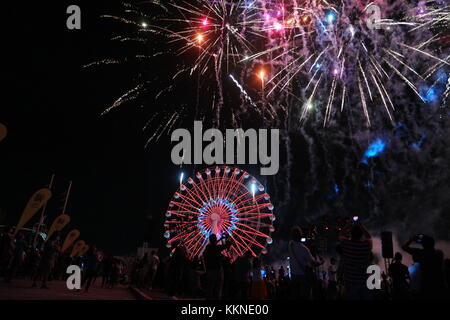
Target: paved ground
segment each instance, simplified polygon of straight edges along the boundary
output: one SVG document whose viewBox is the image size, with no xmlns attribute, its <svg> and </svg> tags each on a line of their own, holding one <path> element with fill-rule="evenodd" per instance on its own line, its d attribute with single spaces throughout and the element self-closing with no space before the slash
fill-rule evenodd
<svg viewBox="0 0 450 320">
<path fill-rule="evenodd" d="M 156 289 L 151 290 L 134 288 L 134 289 L 137 293 L 138 294 L 145 299 L 150 300 L 204 300 L 206 299 L 197 298 L 177 297 L 171 297 L 167 295 L 164 291 Z"/>
<path fill-rule="evenodd" d="M 100 281 L 89 289 L 89 292 L 86 293 L 82 291 L 76 292 L 68 290 L 64 281 L 56 281 L 48 282 L 49 289 L 31 288 L 31 281 L 27 280 L 15 280 L 10 283 L 4 283 L 2 278 L 0 285 L 0 300 L 134 300 L 135 298 L 131 292 L 127 287 L 119 287 L 112 289 L 104 289 L 99 286 Z"/>
</svg>

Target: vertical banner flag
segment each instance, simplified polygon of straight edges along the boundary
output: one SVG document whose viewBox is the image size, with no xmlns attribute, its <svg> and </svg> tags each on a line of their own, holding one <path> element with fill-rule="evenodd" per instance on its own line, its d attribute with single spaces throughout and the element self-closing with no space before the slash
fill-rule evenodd
<svg viewBox="0 0 450 320">
<path fill-rule="evenodd" d="M 52 194 L 49 188 L 44 188 L 39 190 L 31 197 L 26 206 L 17 225 L 15 230 L 15 234 L 24 227 L 24 226 L 48 201 L 51 197 Z"/>
<path fill-rule="evenodd" d="M 80 235 L 80 231 L 75 229 L 71 231 L 70 231 L 66 237 L 66 238 L 63 244 L 61 252 L 65 252 L 75 241 Z"/>
<path fill-rule="evenodd" d="M 79 256 L 78 255 L 79 251 L 83 249 L 86 244 L 85 243 L 83 240 L 78 240 L 74 245 L 70 256 L 73 257 Z"/>
<path fill-rule="evenodd" d="M 70 216 L 65 214 L 62 214 L 55 219 L 51 226 L 46 239 L 48 240 L 52 235 L 54 232 L 61 231 L 70 221 Z"/>
<path fill-rule="evenodd" d="M 5 138 L 7 134 L 7 129 L 5 125 L 4 127 L 4 125 L 0 123 L 0 142 Z"/>
<path fill-rule="evenodd" d="M 85 255 L 89 249 L 91 247 L 88 245 L 86 245 L 80 250 L 78 255 L 81 256 Z"/>
</svg>

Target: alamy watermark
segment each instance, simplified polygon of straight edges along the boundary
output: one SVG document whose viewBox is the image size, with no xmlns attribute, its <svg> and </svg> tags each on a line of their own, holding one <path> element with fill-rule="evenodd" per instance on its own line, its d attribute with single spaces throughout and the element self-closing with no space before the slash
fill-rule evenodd
<svg viewBox="0 0 450 320">
<path fill-rule="evenodd" d="M 70 5 L 69 7 L 68 5 L 66 12 L 69 16 L 66 21 L 66 25 L 69 30 L 80 30 L 81 28 L 81 10 L 79 6 L 77 5 Z"/>
<path fill-rule="evenodd" d="M 225 135 L 218 129 L 208 129 L 203 134 L 203 127 L 201 121 L 194 121 L 194 137 L 191 136 L 191 132 L 186 129 L 177 129 L 172 133 L 171 142 L 178 142 L 173 148 L 171 154 L 172 161 L 175 165 L 190 164 L 199 164 L 216 165 L 225 164 L 229 165 L 238 164 L 259 164 L 263 166 L 260 171 L 261 175 L 274 175 L 278 173 L 279 167 L 279 129 L 259 129 L 258 131 L 254 129 L 249 129 L 245 131 L 242 129 L 226 129 Z M 210 142 L 206 145 L 203 149 L 203 142 Z"/>
<path fill-rule="evenodd" d="M 69 275 L 66 282 L 66 285 L 69 290 L 80 290 L 81 288 L 81 269 L 79 266 L 75 265 L 71 265 L 67 268 L 66 273 L 69 274 Z"/>
</svg>

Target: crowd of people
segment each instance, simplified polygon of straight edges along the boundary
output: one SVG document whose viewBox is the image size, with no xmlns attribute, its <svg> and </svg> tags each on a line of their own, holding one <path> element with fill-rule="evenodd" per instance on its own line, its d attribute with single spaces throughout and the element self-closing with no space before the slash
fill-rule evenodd
<svg viewBox="0 0 450 320">
<path fill-rule="evenodd" d="M 316 248 L 313 241 L 307 241 L 300 227 L 293 227 L 287 247 L 289 266 L 278 266 L 264 265 L 262 259 L 249 249 L 244 255 L 234 259 L 225 254 L 232 243 L 228 237 L 218 239 L 214 233 L 209 236 L 209 241 L 203 253 L 193 259 L 189 259 L 186 249 L 182 244 L 176 246 L 170 255 L 161 259 L 155 250 L 127 261 L 99 251 L 93 246 L 82 256 L 73 257 L 67 252 L 61 252 L 60 233 L 55 233 L 41 248 L 33 246 L 32 241 L 19 231 L 15 237 L 12 229 L 6 230 L 2 236 L 0 250 L 0 274 L 7 283 L 19 278 L 29 279 L 31 287 L 49 288 L 48 281 L 67 279 L 66 269 L 70 265 L 79 265 L 82 271 L 82 289 L 86 292 L 100 278 L 102 288 L 113 288 L 119 284 L 137 287 L 146 290 L 158 289 L 171 297 L 196 298 L 216 300 L 223 299 L 253 300 L 274 299 L 319 300 L 378 300 L 429 299 L 450 298 L 450 259 L 445 259 L 442 251 L 435 249 L 434 239 L 429 236 L 411 237 L 402 247 L 403 251 L 412 256 L 414 264 L 410 266 L 403 265 L 403 255 L 399 251 L 381 274 L 377 290 L 371 290 L 368 286 L 368 267 L 376 263 L 370 234 L 360 222 L 349 224 L 340 232 L 334 256 L 326 256 Z"/>
<path fill-rule="evenodd" d="M 177 246 L 172 255 L 162 260 L 157 271 L 152 273 L 156 278 L 153 283 L 170 296 L 190 298 L 254 300 L 267 299 L 332 300 L 394 300 L 417 299 L 444 299 L 450 297 L 450 259 L 444 260 L 443 252 L 435 249 L 433 237 L 424 236 L 419 243 L 414 237 L 402 246 L 403 251 L 412 255 L 414 264 L 408 267 L 402 263 L 402 254 L 397 252 L 387 266 L 387 270 L 381 272 L 378 286 L 371 290 L 368 285 L 368 267 L 377 263 L 373 250 L 372 237 L 362 223 L 353 223 L 348 225 L 340 232 L 334 256 L 325 259 L 318 252 L 313 243 L 306 240 L 300 227 L 294 227 L 291 232 L 291 239 L 288 244 L 289 262 L 288 267 L 280 266 L 275 270 L 274 266 L 263 265 L 260 257 L 253 255 L 250 251 L 234 260 L 223 254 L 231 243 L 226 239 L 217 239 L 213 233 L 209 238 L 209 242 L 200 258 L 189 259 L 185 247 L 181 245 Z M 134 281 L 137 285 L 142 278 L 141 271 L 146 263 L 137 259 L 134 264 L 135 276 Z M 412 242 L 418 242 L 417 247 L 411 247 Z"/>
<path fill-rule="evenodd" d="M 94 246 L 90 246 L 89 250 L 82 256 L 76 255 L 71 257 L 71 249 L 62 253 L 60 232 L 56 232 L 49 240 L 41 244 L 36 244 L 32 234 L 27 238 L 23 232 L 19 232 L 14 236 L 14 228 L 8 228 L 4 232 L 1 238 L 0 247 L 0 277 L 3 277 L 4 282 L 11 282 L 15 279 L 26 279 L 30 280 L 30 286 L 34 288 L 50 289 L 48 282 L 54 280 L 66 280 L 69 275 L 66 271 L 70 265 L 78 265 L 82 271 L 82 286 L 84 291 L 87 292 L 92 284 L 101 276 L 101 288 L 113 288 L 119 284 L 124 284 L 128 283 L 127 263 L 110 255 L 98 251 Z"/>
</svg>

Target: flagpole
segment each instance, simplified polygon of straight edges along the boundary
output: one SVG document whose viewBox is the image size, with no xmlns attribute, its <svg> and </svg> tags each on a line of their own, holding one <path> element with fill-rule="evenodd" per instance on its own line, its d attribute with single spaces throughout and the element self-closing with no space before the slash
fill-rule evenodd
<svg viewBox="0 0 450 320">
<path fill-rule="evenodd" d="M 41 212 L 41 214 L 38 226 L 35 234 L 33 243 L 33 247 L 36 248 L 37 242 L 37 237 L 43 224 L 45 217 L 45 213 L 47 205 L 47 202 L 46 202 Z M 52 176 L 49 184 L 48 187 L 51 191 L 53 185 L 54 177 L 55 179 L 55 174 L 52 174 Z"/>
<path fill-rule="evenodd" d="M 68 202 L 69 197 L 71 190 L 72 185 L 72 181 L 70 181 L 70 182 L 67 193 L 65 201 L 63 210 L 63 214 L 66 214 L 66 210 Z"/>
</svg>

